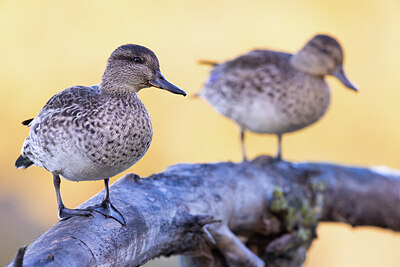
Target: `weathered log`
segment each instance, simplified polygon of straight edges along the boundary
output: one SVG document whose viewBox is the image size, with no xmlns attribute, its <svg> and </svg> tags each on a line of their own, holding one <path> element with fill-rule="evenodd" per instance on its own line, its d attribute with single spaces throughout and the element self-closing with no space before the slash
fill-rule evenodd
<svg viewBox="0 0 400 267">
<path fill-rule="evenodd" d="M 338 221 L 354 225 L 369 225 L 400 231 L 400 174 L 386 169 L 360 168 L 320 163 L 302 163 L 276 162 L 271 157 L 261 156 L 250 162 L 236 163 L 225 162 L 210 164 L 180 164 L 172 166 L 163 172 L 144 179 L 130 173 L 110 187 L 112 202 L 124 216 L 127 223 L 125 227 L 112 219 L 107 219 L 101 214 L 90 217 L 75 217 L 58 223 L 28 246 L 23 257 L 23 266 L 139 266 L 156 257 L 180 254 L 180 266 L 272 266 L 298 266 L 303 263 L 307 250 L 316 236 L 316 227 L 319 221 Z M 80 207 L 85 207 L 101 201 L 104 193 L 100 192 Z M 18 266 L 22 261 L 21 252 L 18 257 L 8 266 Z"/>
</svg>

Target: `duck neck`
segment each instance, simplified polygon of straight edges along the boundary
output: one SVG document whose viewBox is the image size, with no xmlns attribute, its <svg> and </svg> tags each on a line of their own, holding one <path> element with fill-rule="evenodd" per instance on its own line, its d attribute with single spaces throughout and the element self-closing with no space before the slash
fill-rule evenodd
<svg viewBox="0 0 400 267">
<path fill-rule="evenodd" d="M 309 74 L 313 75 L 312 66 L 307 59 L 307 55 L 306 55 L 300 51 L 299 52 L 295 54 L 290 58 L 290 62 L 291 66 L 298 70 L 299 70 L 308 74 Z"/>
<path fill-rule="evenodd" d="M 324 59 L 311 54 L 303 49 L 304 50 L 301 50 L 290 58 L 290 63 L 293 68 L 314 76 L 323 77 L 329 73 L 328 71 L 328 67 L 329 65 Z"/>
<path fill-rule="evenodd" d="M 103 79 L 99 85 L 99 88 L 102 93 L 105 94 L 113 96 L 123 96 L 135 94 L 137 93 L 132 87 L 122 84 L 120 84 L 112 82 L 104 82 Z"/>
<path fill-rule="evenodd" d="M 141 89 L 135 88 L 136 87 L 130 85 L 123 81 L 123 77 L 114 74 L 107 71 L 103 74 L 103 75 L 102 79 L 99 85 L 99 88 L 102 93 L 110 95 L 121 96 L 135 94 Z"/>
</svg>

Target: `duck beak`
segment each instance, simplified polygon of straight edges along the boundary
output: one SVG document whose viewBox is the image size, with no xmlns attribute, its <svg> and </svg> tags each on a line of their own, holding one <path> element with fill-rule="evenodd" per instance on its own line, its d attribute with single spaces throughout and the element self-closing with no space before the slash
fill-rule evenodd
<svg viewBox="0 0 400 267">
<path fill-rule="evenodd" d="M 157 70 L 155 77 L 150 81 L 149 82 L 150 85 L 155 87 L 157 88 L 164 89 L 170 92 L 175 94 L 179 94 L 185 96 L 187 95 L 185 91 L 182 90 L 176 86 L 166 80 L 159 70 L 158 72 Z"/>
<path fill-rule="evenodd" d="M 340 65 L 338 69 L 333 73 L 333 77 L 334 76 L 338 79 L 347 87 L 357 92 L 358 92 L 358 90 L 356 86 L 352 84 L 346 76 L 344 72 L 343 66 Z"/>
</svg>

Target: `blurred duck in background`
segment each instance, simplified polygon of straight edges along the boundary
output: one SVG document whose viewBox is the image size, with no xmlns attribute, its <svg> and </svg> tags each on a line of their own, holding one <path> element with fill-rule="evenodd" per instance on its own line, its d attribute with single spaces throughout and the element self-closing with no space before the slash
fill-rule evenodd
<svg viewBox="0 0 400 267">
<path fill-rule="evenodd" d="M 246 130 L 264 134 L 275 134 L 278 138 L 278 150 L 275 158 L 281 161 L 282 153 L 282 134 L 299 130 L 319 120 L 325 114 L 330 102 L 330 89 L 324 78 L 328 75 L 333 75 L 351 90 L 358 91 L 345 75 L 343 67 L 343 50 L 337 40 L 327 35 L 316 35 L 296 54 L 292 54 L 268 50 L 256 50 L 221 64 L 208 61 L 200 61 L 200 63 L 214 65 L 208 80 L 198 95 L 206 100 L 220 113 L 234 120 L 240 126 L 240 131 L 243 160 L 247 160 L 244 142 L 244 135 Z"/>
</svg>

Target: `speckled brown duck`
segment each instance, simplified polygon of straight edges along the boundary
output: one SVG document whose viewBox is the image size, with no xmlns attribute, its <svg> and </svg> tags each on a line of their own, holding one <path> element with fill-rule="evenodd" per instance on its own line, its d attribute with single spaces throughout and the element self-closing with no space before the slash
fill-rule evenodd
<svg viewBox="0 0 400 267">
<path fill-rule="evenodd" d="M 53 174 L 54 184 L 57 196 L 59 218 L 64 219 L 74 216 L 89 216 L 95 211 L 102 213 L 107 217 L 114 218 L 125 226 L 125 221 L 122 215 L 111 203 L 109 197 L 109 178 L 127 169 L 137 162 L 148 151 L 152 138 L 152 126 L 149 114 L 137 94 L 140 90 L 151 86 L 167 90 L 176 94 L 186 95 L 185 92 L 167 81 L 160 72 L 159 62 L 156 56 L 151 50 L 139 45 L 128 44 L 118 47 L 110 56 L 100 84 L 88 87 L 84 86 L 76 86 L 68 88 L 53 96 L 34 119 L 28 120 L 22 123 L 30 126 L 30 132 L 23 145 L 21 155 L 14 164 L 18 168 L 27 168 L 33 164 L 44 168 Z M 102 203 L 85 209 L 69 209 L 64 206 L 60 193 L 60 176 L 66 179 L 74 181 L 105 180 L 105 196 Z"/>
<path fill-rule="evenodd" d="M 244 131 L 249 130 L 257 133 L 274 134 L 278 136 L 278 146 L 277 159 L 281 159 L 281 138 L 283 134 L 299 130 L 319 120 L 325 114 L 330 102 L 330 89 L 324 78 L 328 75 L 332 75 L 339 79 L 345 86 L 353 90 L 357 91 L 356 87 L 347 79 L 343 69 L 343 52 L 339 43 L 332 37 L 325 35 L 316 35 L 296 54 L 292 54 L 267 50 L 256 50 L 224 63 L 216 64 L 199 95 L 206 99 L 217 111 L 235 121 L 240 126 L 243 158 L 247 160 L 244 145 Z"/>
</svg>

